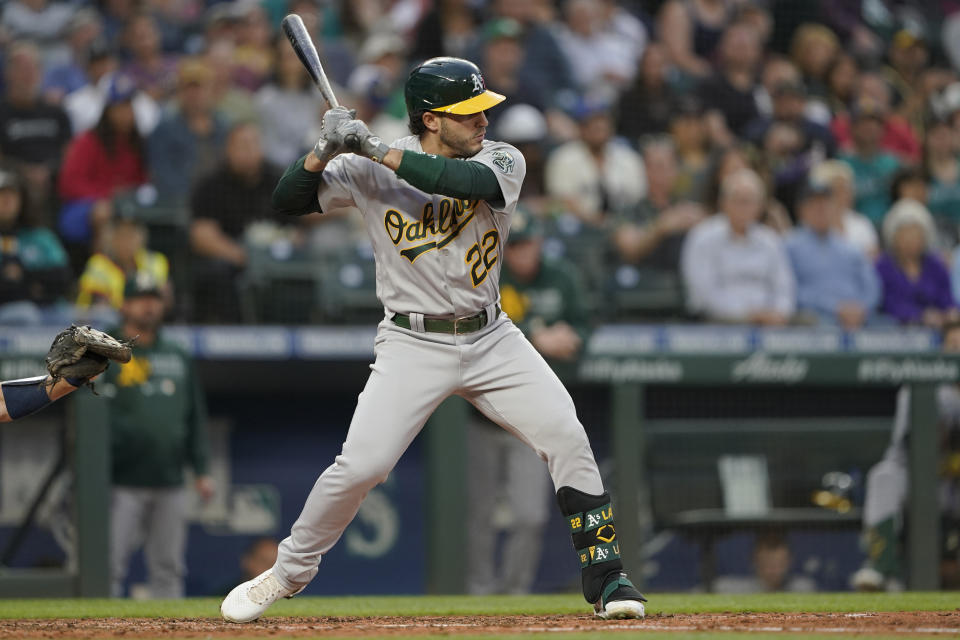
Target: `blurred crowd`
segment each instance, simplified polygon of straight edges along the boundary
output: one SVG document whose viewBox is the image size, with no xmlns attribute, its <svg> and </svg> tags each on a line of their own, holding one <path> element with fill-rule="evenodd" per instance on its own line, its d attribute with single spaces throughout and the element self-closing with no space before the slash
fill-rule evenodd
<svg viewBox="0 0 960 640">
<path fill-rule="evenodd" d="M 608 321 L 662 319 L 783 325 L 943 324 L 960 318 L 960 3 L 949 0 L 273 0 L 8 0 L 0 12 L 0 323 L 15 324 L 107 317 L 122 305 L 124 282 L 142 272 L 163 283 L 168 318 L 187 322 L 336 321 L 352 289 L 368 287 L 371 255 L 358 216 L 280 219 L 270 211 L 270 194 L 284 168 L 314 146 L 325 105 L 278 27 L 282 16 L 293 11 L 303 17 L 338 97 L 386 141 L 407 134 L 403 86 L 409 68 L 430 56 L 453 55 L 477 61 L 489 88 L 509 98 L 490 112 L 488 138 L 512 143 L 525 154 L 528 170 L 520 206 L 544 228 L 536 242 L 546 261 L 572 261 L 584 286 L 591 317 Z M 309 278 L 327 274 L 280 297 L 275 281 Z M 346 292 L 343 304 L 329 304 L 330 291 Z"/>
</svg>

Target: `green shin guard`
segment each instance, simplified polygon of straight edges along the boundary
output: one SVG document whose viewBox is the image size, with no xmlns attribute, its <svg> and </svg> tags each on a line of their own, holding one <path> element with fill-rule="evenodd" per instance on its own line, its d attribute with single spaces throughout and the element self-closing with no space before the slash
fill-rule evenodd
<svg viewBox="0 0 960 640">
<path fill-rule="evenodd" d="M 599 496 L 591 495 L 564 485 L 557 491 L 558 504 L 567 522 L 580 563 L 583 593 L 586 601 L 602 609 L 609 602 L 617 600 L 646 600 L 622 572 L 623 566 L 620 557 L 619 543 L 616 536 L 609 493 L 605 492 Z"/>
<path fill-rule="evenodd" d="M 887 578 L 900 578 L 902 574 L 900 542 L 896 518 L 891 517 L 869 528 L 867 532 L 868 555 L 871 566 Z"/>
</svg>

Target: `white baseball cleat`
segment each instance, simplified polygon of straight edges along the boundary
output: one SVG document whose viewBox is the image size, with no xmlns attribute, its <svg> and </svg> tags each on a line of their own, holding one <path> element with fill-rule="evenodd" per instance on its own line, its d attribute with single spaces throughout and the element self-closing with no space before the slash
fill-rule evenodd
<svg viewBox="0 0 960 640">
<path fill-rule="evenodd" d="M 281 598 L 290 598 L 302 591 L 303 587 L 293 590 L 287 589 L 280 584 L 274 576 L 271 570 L 267 570 L 255 578 L 242 583 L 233 589 L 226 597 L 222 603 L 220 609 L 222 617 L 227 621 L 237 623 L 244 623 L 256 620 L 276 601 Z"/>
<path fill-rule="evenodd" d="M 603 619 L 641 619 L 645 617 L 645 609 L 643 604 L 646 600 L 627 577 L 626 573 L 620 572 L 615 574 L 608 575 L 600 598 L 594 605 L 595 615 Z"/>
<path fill-rule="evenodd" d="M 645 617 L 645 609 L 642 602 L 635 600 L 618 600 L 616 601 L 608 602 L 602 610 L 594 612 L 596 616 L 605 619 L 641 619 Z"/>
</svg>

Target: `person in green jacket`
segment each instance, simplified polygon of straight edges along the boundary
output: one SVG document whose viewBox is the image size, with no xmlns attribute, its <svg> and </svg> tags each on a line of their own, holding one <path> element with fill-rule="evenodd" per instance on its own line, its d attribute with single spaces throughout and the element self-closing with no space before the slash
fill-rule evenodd
<svg viewBox="0 0 960 640">
<path fill-rule="evenodd" d="M 540 561 L 544 528 L 548 520 L 552 495 L 550 478 L 545 463 L 522 441 L 475 413 L 468 432 L 470 514 L 468 564 L 468 592 L 479 595 L 494 593 L 528 593 L 533 586 Z M 571 263 L 546 259 L 542 253 L 542 230 L 534 217 L 518 208 L 512 220 L 500 278 L 501 307 L 547 361 L 569 361 L 578 357 L 587 335 L 587 314 L 583 304 L 585 295 Z M 503 530 L 503 552 L 497 554 L 499 531 Z"/>
<path fill-rule="evenodd" d="M 187 529 L 188 494 L 184 479 L 184 466 L 191 466 L 196 476 L 196 490 L 205 501 L 215 492 L 213 482 L 207 474 L 206 406 L 191 358 L 180 346 L 165 339 L 160 331 L 164 312 L 164 305 L 160 285 L 142 274 L 126 283 L 122 308 L 122 326 L 111 334 L 123 340 L 135 338 L 132 360 L 119 367 L 111 367 L 102 378 L 102 394 L 110 399 L 110 417 L 112 460 L 111 549 L 112 595 L 122 596 L 131 554 L 142 544 L 144 548 L 150 596 L 154 598 L 177 598 L 184 596 L 185 556 Z"/>
</svg>

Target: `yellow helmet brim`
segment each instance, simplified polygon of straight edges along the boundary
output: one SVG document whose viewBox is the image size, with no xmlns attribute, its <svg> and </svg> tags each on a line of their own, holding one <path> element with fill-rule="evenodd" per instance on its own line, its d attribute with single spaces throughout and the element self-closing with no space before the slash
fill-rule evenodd
<svg viewBox="0 0 960 640">
<path fill-rule="evenodd" d="M 488 109 L 496 105 L 505 100 L 505 96 L 486 89 L 484 92 L 470 98 L 447 106 L 431 109 L 431 111 L 461 115 L 465 115 L 474 114 Z"/>
</svg>

